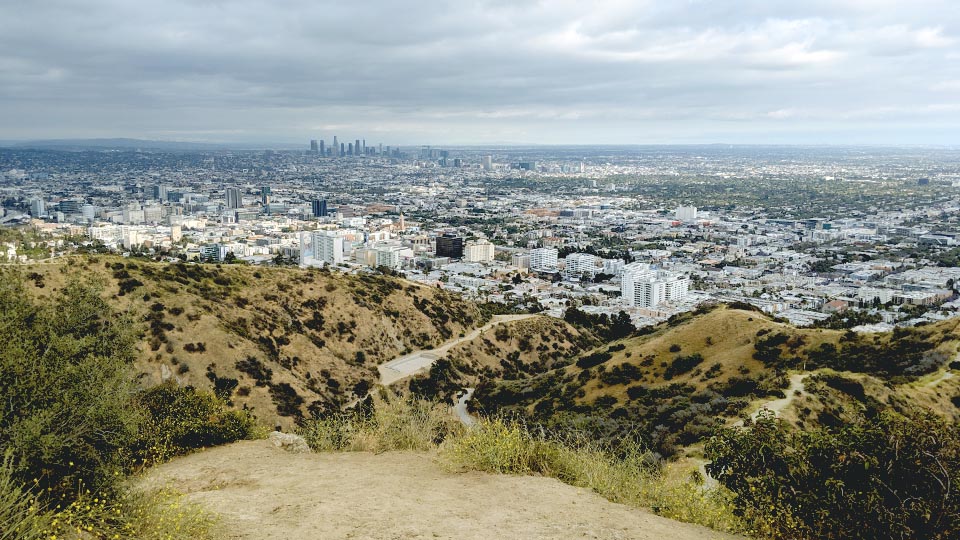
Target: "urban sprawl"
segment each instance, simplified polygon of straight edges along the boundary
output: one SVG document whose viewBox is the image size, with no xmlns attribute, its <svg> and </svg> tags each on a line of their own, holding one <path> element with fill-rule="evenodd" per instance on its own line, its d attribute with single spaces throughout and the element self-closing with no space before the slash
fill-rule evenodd
<svg viewBox="0 0 960 540">
<path fill-rule="evenodd" d="M 799 325 L 836 323 L 856 331 L 872 331 L 950 317 L 960 308 L 954 289 L 960 284 L 960 151 L 950 149 L 791 147 L 517 147 L 453 148 L 368 146 L 363 138 L 341 143 L 335 136 L 331 142 L 313 140 L 301 150 L 251 151 L 0 148 L 0 260 L 10 265 L 49 261 L 80 251 L 142 256 L 171 261 L 327 267 L 344 272 L 388 272 L 478 299 L 562 316 L 570 305 L 588 313 L 615 315 L 625 310 L 637 326 L 652 324 L 707 302 L 744 302 Z"/>
</svg>

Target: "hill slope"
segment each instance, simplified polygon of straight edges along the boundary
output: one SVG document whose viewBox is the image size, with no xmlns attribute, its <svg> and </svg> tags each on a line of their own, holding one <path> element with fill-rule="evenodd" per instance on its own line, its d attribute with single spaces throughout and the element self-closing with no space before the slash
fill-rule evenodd
<svg viewBox="0 0 960 540">
<path fill-rule="evenodd" d="M 549 478 L 444 472 L 434 461 L 431 454 L 390 452 L 377 455 L 363 452 L 322 454 L 288 454 L 263 441 L 246 441 L 181 458 L 153 470 L 146 481 L 146 485 L 172 485 L 193 501 L 223 516 L 229 538 L 246 539 L 373 538 L 442 538 L 463 540 L 497 538 L 551 539 L 570 538 L 676 540 L 717 540 L 738 538 L 609 502 L 593 493 Z"/>
<path fill-rule="evenodd" d="M 754 311 L 718 306 L 679 316 L 639 336 L 604 345 L 581 355 L 575 362 L 529 378 L 512 381 L 491 379 L 479 386 L 474 397 L 477 408 L 490 412 L 518 413 L 556 429 L 578 429 L 612 441 L 638 431 L 663 455 L 671 455 L 709 435 L 718 423 L 731 422 L 756 410 L 763 403 L 787 397 L 791 373 L 811 373 L 800 396 L 778 404 L 785 416 L 799 426 L 831 425 L 850 420 L 853 416 L 884 407 L 927 406 L 948 417 L 960 419 L 960 383 L 948 373 L 960 343 L 960 318 L 916 328 L 873 334 L 797 328 Z"/>
<path fill-rule="evenodd" d="M 185 385 L 213 388 L 235 406 L 252 408 L 265 423 L 290 425 L 295 418 L 308 412 L 338 409 L 378 381 L 377 365 L 413 350 L 434 347 L 483 323 L 487 318 L 476 305 L 447 292 L 386 275 L 372 274 L 353 275 L 310 269 L 232 265 L 171 264 L 116 257 L 77 257 L 55 264 L 39 264 L 21 269 L 32 291 L 43 296 L 62 287 L 68 278 L 101 281 L 108 302 L 142 320 L 144 332 L 135 367 L 144 387 L 170 379 Z"/>
</svg>

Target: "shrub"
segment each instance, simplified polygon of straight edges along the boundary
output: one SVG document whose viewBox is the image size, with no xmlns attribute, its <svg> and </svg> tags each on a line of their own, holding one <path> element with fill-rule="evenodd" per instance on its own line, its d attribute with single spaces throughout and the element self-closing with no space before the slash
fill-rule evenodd
<svg viewBox="0 0 960 540">
<path fill-rule="evenodd" d="M 114 483 L 112 472 L 119 464 L 121 451 L 134 437 L 140 417 L 129 405 L 132 383 L 126 374 L 134 353 L 134 323 L 126 317 L 113 313 L 101 298 L 99 289 L 72 281 L 49 302 L 38 304 L 31 301 L 16 276 L 5 275 L 0 281 L 0 394 L 4 404 L 0 411 L 0 452 L 12 452 L 11 467 L 13 478 L 23 483 L 39 478 L 38 487 L 55 498 L 66 495 L 80 483 L 93 488 Z"/>
<path fill-rule="evenodd" d="M 272 370 L 255 357 L 249 355 L 247 358 L 237 361 L 235 364 L 236 369 L 246 374 L 255 380 L 255 386 L 264 386 L 269 385 L 273 375 Z"/>
<path fill-rule="evenodd" d="M 700 352 L 685 356 L 679 356 L 672 360 L 665 370 L 663 376 L 664 379 L 669 380 L 676 376 L 689 372 L 702 363 L 704 359 Z"/>
<path fill-rule="evenodd" d="M 135 453 L 149 462 L 160 462 L 174 456 L 184 454 L 194 449 L 218 445 L 254 437 L 259 435 L 255 420 L 248 411 L 226 409 L 225 404 L 212 393 L 198 390 L 191 387 L 181 388 L 170 382 L 143 391 L 137 398 L 137 402 L 147 414 L 147 419 L 141 427 L 140 442 Z"/>
<path fill-rule="evenodd" d="M 269 390 L 270 395 L 279 415 L 293 417 L 298 417 L 302 415 L 300 407 L 304 402 L 304 400 L 289 383 L 279 383 L 270 385 Z"/>
<path fill-rule="evenodd" d="M 953 491 L 960 481 L 960 433 L 955 426 L 927 412 L 903 416 L 887 411 L 853 425 L 842 426 L 833 431 L 789 432 L 785 424 L 770 415 L 762 416 L 751 429 L 726 428 L 707 444 L 708 472 L 736 494 L 735 504 L 739 512 L 755 524 L 761 534 L 776 539 L 848 538 L 857 539 L 890 538 L 948 539 L 960 536 L 960 500 Z"/>
</svg>

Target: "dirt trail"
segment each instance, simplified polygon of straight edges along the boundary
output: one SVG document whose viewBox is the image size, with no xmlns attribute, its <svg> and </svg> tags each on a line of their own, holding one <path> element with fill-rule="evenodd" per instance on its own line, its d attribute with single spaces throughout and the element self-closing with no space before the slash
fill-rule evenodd
<svg viewBox="0 0 960 540">
<path fill-rule="evenodd" d="M 759 407 L 751 416 L 753 420 L 757 419 L 762 411 L 766 410 L 771 412 L 778 417 L 787 407 L 791 405 L 798 395 L 803 395 L 805 391 L 804 381 L 810 374 L 806 373 L 804 374 L 794 374 L 789 377 L 790 385 L 785 391 L 785 398 L 778 399 L 766 402 Z M 740 420 L 733 425 L 742 426 L 744 422 Z"/>
<path fill-rule="evenodd" d="M 146 486 L 169 485 L 186 494 L 189 499 L 220 515 L 230 539 L 287 540 L 342 539 L 408 539 L 439 538 L 463 540 L 514 539 L 559 539 L 576 538 L 652 540 L 730 540 L 738 538 L 609 502 L 589 491 L 546 478 L 444 472 L 431 454 L 401 453 L 288 454 L 264 441 L 246 441 L 180 458 L 153 470 L 144 481 Z"/>
</svg>

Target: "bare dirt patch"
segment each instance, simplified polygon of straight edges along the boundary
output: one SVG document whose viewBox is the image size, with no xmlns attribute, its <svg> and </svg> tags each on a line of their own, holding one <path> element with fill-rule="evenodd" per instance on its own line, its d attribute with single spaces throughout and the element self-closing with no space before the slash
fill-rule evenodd
<svg viewBox="0 0 960 540">
<path fill-rule="evenodd" d="M 153 470 L 144 481 L 147 486 L 168 485 L 185 493 L 190 500 L 220 515 L 229 539 L 393 539 L 454 538 L 461 540 L 501 538 L 520 539 L 563 539 L 572 538 L 660 540 L 714 540 L 738 538 L 610 502 L 593 493 L 549 478 L 445 472 L 430 454 L 391 452 L 377 455 L 368 453 L 288 454 L 264 441 L 247 441 L 186 456 Z"/>
</svg>

